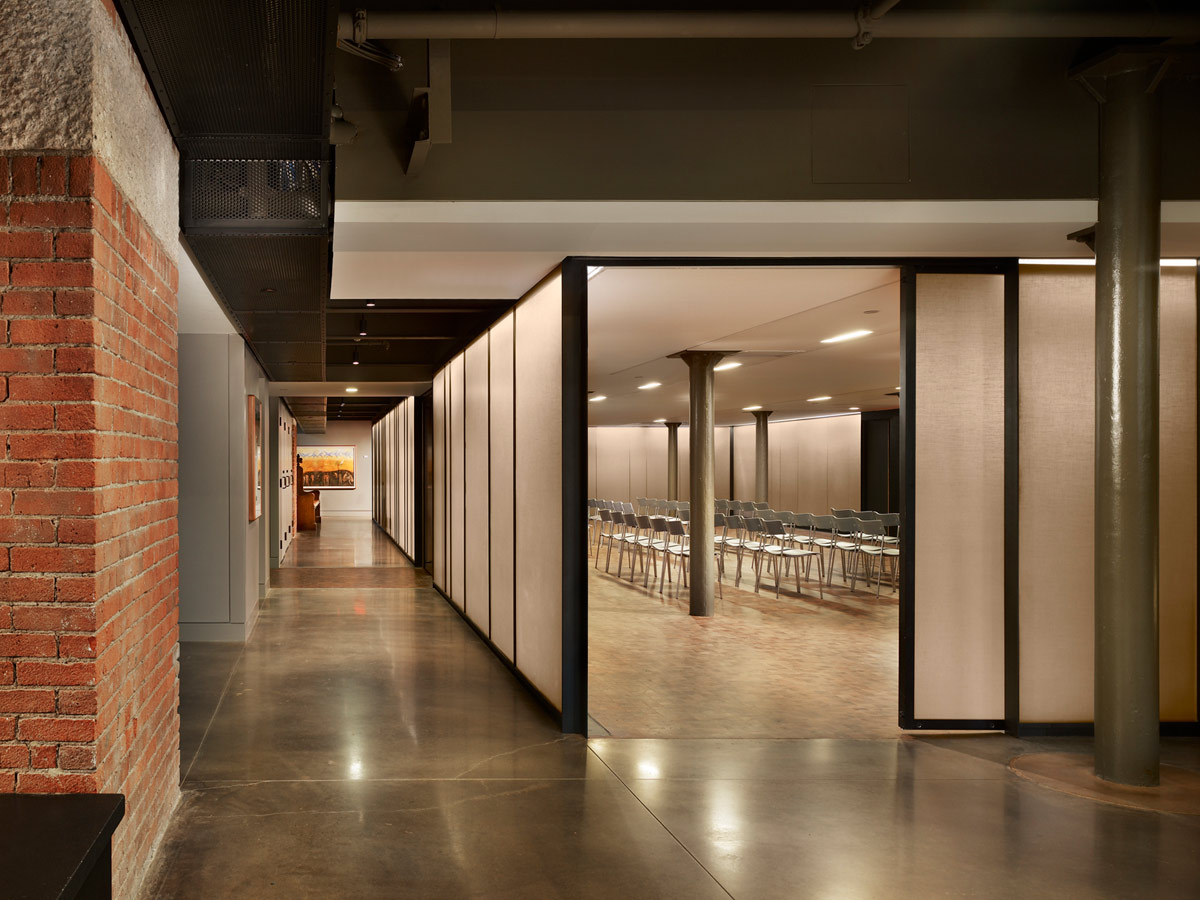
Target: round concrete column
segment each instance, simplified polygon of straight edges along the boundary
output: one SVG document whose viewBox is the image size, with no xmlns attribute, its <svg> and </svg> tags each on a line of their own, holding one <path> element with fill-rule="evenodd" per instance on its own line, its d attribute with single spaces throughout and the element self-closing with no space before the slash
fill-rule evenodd
<svg viewBox="0 0 1200 900">
<path fill-rule="evenodd" d="M 678 474 L 678 432 L 681 422 L 668 422 L 664 424 L 668 430 L 667 461 L 667 500 L 677 500 L 679 491 Z"/>
<path fill-rule="evenodd" d="M 755 494 L 754 501 L 759 502 L 767 502 L 769 489 L 769 435 L 768 418 L 773 412 L 769 410 L 756 410 L 751 412 L 755 419 L 756 428 L 755 461 Z"/>
<path fill-rule="evenodd" d="M 1095 616 L 1095 730 L 1096 774 L 1106 780 L 1129 785 L 1156 785 L 1159 781 L 1158 555 L 1159 429 L 1158 355 L 1160 238 L 1159 117 L 1152 72 L 1140 61 L 1138 67 L 1106 77 L 1101 108 L 1099 220 L 1096 231 L 1096 313 Z"/>
<path fill-rule="evenodd" d="M 716 565 L 713 549 L 715 508 L 715 478 L 713 368 L 725 355 L 718 352 L 688 351 L 675 355 L 688 365 L 690 380 L 690 410 L 689 433 L 690 461 L 690 539 L 691 553 L 689 593 L 690 614 L 694 616 L 712 616 L 714 612 Z"/>
</svg>

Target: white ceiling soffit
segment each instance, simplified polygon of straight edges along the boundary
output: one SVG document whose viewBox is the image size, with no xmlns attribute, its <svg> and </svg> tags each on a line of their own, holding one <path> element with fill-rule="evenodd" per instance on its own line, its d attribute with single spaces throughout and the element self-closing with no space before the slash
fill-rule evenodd
<svg viewBox="0 0 1200 900">
<path fill-rule="evenodd" d="M 234 334 L 238 332 L 212 294 L 181 241 L 178 245 L 176 258 L 178 263 L 178 332 L 182 334 Z"/>
<path fill-rule="evenodd" d="M 899 272 L 895 268 L 726 267 L 606 268 L 589 281 L 589 390 L 607 399 L 588 404 L 589 425 L 632 425 L 653 423 L 655 419 L 688 421 L 688 371 L 685 363 L 669 356 L 685 349 L 741 350 L 728 358 L 743 365 L 714 374 L 716 424 L 739 425 L 754 420 L 743 408 L 755 404 L 774 411 L 777 419 L 896 407 L 899 372 Z M 859 329 L 873 333 L 858 339 L 824 345 L 823 340 Z M 654 381 L 661 385 L 648 390 L 638 387 Z"/>
<path fill-rule="evenodd" d="M 1096 222 L 1096 202 L 1089 200 L 1051 201 L 746 202 L 611 202 L 537 201 L 489 202 L 337 202 L 332 298 L 517 298 L 568 255 L 670 256 L 966 256 L 1057 257 L 1090 255 L 1084 246 L 1067 240 L 1066 234 Z M 1163 256 L 1200 255 L 1200 202 L 1163 203 Z"/>
</svg>

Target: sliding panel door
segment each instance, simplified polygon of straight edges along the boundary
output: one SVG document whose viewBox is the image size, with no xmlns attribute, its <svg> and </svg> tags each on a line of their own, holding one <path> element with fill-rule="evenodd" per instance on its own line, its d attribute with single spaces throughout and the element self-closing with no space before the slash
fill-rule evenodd
<svg viewBox="0 0 1200 900">
<path fill-rule="evenodd" d="M 912 382 L 915 441 L 914 533 L 909 536 L 914 545 L 912 717 L 932 723 L 1000 722 L 1004 717 L 1004 276 L 999 274 L 923 274 L 916 274 L 915 305 L 915 376 Z"/>
<path fill-rule="evenodd" d="M 448 513 L 449 543 L 449 595 L 454 604 L 461 609 L 465 608 L 465 514 L 464 399 L 464 355 L 459 353 L 448 365 L 449 443 L 449 472 Z"/>
<path fill-rule="evenodd" d="M 522 673 L 561 712 L 563 679 L 562 614 L 563 610 L 562 551 L 563 506 L 562 369 L 563 302 L 561 273 L 544 280 L 515 310 L 516 495 L 518 502 L 516 529 L 516 657 Z"/>
<path fill-rule="evenodd" d="M 464 475 L 465 489 L 464 508 L 465 610 L 468 617 L 486 634 L 490 634 L 490 599 L 489 595 L 490 567 L 489 535 L 490 531 L 489 502 L 489 368 L 488 335 L 485 334 L 468 347 L 464 355 L 464 422 L 465 426 Z"/>
<path fill-rule="evenodd" d="M 1197 272 L 1192 269 L 1166 268 L 1162 270 L 1160 324 L 1160 710 L 1163 721 L 1198 721 L 1197 615 L 1197 300 Z"/>
<path fill-rule="evenodd" d="M 1034 266 L 1020 269 L 1020 404 L 1019 605 L 1020 721 L 1025 722 L 1092 722 L 1093 711 L 1094 608 L 1095 274 L 1091 268 Z"/>
<path fill-rule="evenodd" d="M 433 581 L 444 593 L 447 589 L 446 564 L 446 496 L 448 476 L 446 464 L 446 405 L 445 401 L 447 374 L 445 368 L 435 374 L 432 394 L 433 450 L 433 539 L 431 543 L 433 550 Z"/>
<path fill-rule="evenodd" d="M 489 394 L 490 398 L 490 498 L 489 503 L 490 537 L 490 632 L 493 643 L 508 660 L 515 662 L 514 582 L 515 519 L 514 470 L 514 314 L 510 313 L 494 325 L 490 334 Z"/>
</svg>

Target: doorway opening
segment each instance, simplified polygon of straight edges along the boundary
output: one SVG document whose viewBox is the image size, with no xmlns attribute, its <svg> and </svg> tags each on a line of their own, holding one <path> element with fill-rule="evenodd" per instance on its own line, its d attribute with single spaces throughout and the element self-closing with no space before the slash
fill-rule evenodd
<svg viewBox="0 0 1200 900">
<path fill-rule="evenodd" d="M 588 369 L 588 705 L 592 734 L 626 737 L 893 737 L 897 732 L 900 603 L 899 552 L 872 554 L 870 546 L 898 549 L 899 416 L 901 373 L 901 272 L 895 265 L 697 265 L 590 266 L 587 289 Z M 714 380 L 715 493 L 720 570 L 713 618 L 689 617 L 682 555 L 668 548 L 687 543 L 690 486 L 688 367 L 672 355 L 689 349 L 723 352 Z M 765 493 L 762 488 L 755 413 L 766 416 Z M 756 544 L 812 551 L 789 558 L 754 548 Z M 837 534 L 849 519 L 890 523 L 856 528 L 853 537 Z M 779 529 L 781 535 L 764 539 L 747 528 Z"/>
</svg>

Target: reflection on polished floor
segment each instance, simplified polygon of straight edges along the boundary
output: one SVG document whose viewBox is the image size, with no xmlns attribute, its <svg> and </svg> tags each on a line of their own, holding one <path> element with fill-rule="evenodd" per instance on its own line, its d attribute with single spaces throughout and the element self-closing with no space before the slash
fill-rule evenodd
<svg viewBox="0 0 1200 900">
<path fill-rule="evenodd" d="M 631 581 L 627 564 L 622 578 L 616 578 L 615 556 L 607 574 L 603 550 L 598 566 L 589 567 L 589 705 L 594 733 L 623 737 L 888 738 L 898 736 L 898 600 L 886 580 L 879 595 L 860 581 L 854 592 L 838 570 L 821 598 L 814 583 L 801 581 L 802 591 L 797 595 L 794 578 L 783 579 L 779 598 L 775 597 L 773 575 L 765 574 L 760 592 L 754 592 L 754 575 L 747 560 L 739 588 L 734 585 L 734 558 L 731 553 L 712 619 L 688 616 L 688 590 L 678 583 L 644 587 L 641 568 Z"/>
<path fill-rule="evenodd" d="M 419 572 L 405 571 L 368 521 L 326 520 L 320 534 L 294 546 L 295 564 L 321 557 L 329 569 L 361 568 L 377 560 L 416 586 L 274 587 L 247 646 L 185 644 L 182 671 L 184 796 L 144 891 L 145 900 L 196 898 L 499 898 L 503 900 L 777 898 L 1192 898 L 1200 881 L 1200 819 L 1134 811 L 1054 793 L 1010 774 L 1004 761 L 1030 749 L 1079 749 L 1081 741 L 1025 743 L 1002 737 L 867 740 L 591 739 L 564 736 Z M 1200 768 L 1196 741 L 1168 743 L 1172 763 Z"/>
</svg>

